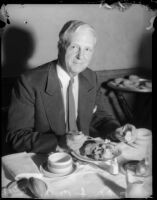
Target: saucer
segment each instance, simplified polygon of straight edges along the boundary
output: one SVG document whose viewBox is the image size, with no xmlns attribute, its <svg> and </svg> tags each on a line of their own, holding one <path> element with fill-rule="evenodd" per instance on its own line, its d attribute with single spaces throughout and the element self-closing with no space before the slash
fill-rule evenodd
<svg viewBox="0 0 157 200">
<path fill-rule="evenodd" d="M 59 174 L 51 172 L 50 172 L 47 166 L 47 162 L 45 162 L 41 165 L 40 166 L 40 172 L 45 176 L 50 178 L 59 177 L 64 177 L 70 175 L 75 172 L 77 168 L 75 164 L 74 163 L 71 171 L 67 173 L 68 172 Z"/>
</svg>

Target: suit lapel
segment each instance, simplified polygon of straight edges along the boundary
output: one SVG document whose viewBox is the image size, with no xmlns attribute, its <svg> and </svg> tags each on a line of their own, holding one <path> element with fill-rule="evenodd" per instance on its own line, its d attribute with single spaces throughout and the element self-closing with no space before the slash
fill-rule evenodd
<svg viewBox="0 0 157 200">
<path fill-rule="evenodd" d="M 95 101 L 94 95 L 95 93 L 94 87 L 90 80 L 89 79 L 84 73 L 80 73 L 79 76 L 79 92 L 78 115 L 78 121 L 79 129 L 85 133 L 86 134 L 88 134 L 89 125 L 92 113 L 92 111 Z"/>
<path fill-rule="evenodd" d="M 56 65 L 51 65 L 48 75 L 47 80 L 45 91 L 42 91 L 41 93 L 47 117 L 50 124 L 52 130 L 58 135 L 63 135 L 65 132 L 65 120 L 64 115 L 65 117 L 64 111 L 64 107 L 61 90 L 59 79 L 58 80 L 56 69 Z"/>
</svg>

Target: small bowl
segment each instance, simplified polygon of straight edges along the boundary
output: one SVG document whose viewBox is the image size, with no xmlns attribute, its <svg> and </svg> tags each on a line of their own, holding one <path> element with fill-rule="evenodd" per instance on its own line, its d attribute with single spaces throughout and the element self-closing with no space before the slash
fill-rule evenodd
<svg viewBox="0 0 157 200">
<path fill-rule="evenodd" d="M 73 166 L 73 164 L 72 159 L 70 155 L 64 152 L 57 152 L 59 153 L 54 153 L 48 157 L 48 170 L 53 173 L 62 174 L 68 173 L 72 170 Z"/>
</svg>

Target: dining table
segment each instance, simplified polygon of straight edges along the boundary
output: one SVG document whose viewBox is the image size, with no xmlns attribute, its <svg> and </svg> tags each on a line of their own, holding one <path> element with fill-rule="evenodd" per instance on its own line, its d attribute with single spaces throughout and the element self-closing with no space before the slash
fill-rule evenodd
<svg viewBox="0 0 157 200">
<path fill-rule="evenodd" d="M 32 177 L 40 179 L 45 182 L 47 186 L 47 190 L 44 199 L 114 199 L 125 198 L 128 187 L 128 182 L 126 179 L 126 172 L 122 169 L 123 163 L 132 160 L 141 160 L 145 158 L 149 158 L 149 168 L 150 172 L 148 176 L 140 177 L 135 177 L 142 182 L 142 187 L 141 191 L 137 194 L 133 192 L 132 196 L 136 198 L 147 198 L 153 196 L 152 185 L 152 132 L 147 129 L 141 128 L 137 130 L 137 137 L 134 146 L 129 145 L 123 142 L 116 143 L 118 149 L 120 149 L 121 153 L 117 158 L 118 166 L 118 172 L 114 174 L 102 167 L 93 163 L 84 161 L 77 158 L 72 154 L 70 154 L 72 158 L 75 165 L 74 170 L 70 174 L 63 176 L 54 176 L 56 175 L 50 177 L 45 174 L 42 169 L 43 164 L 47 161 L 49 154 L 37 154 L 33 152 L 22 152 L 6 155 L 1 158 L 1 192 L 2 198 L 33 198 L 32 194 L 20 189 L 15 183 L 15 187 L 7 187 L 14 183 L 23 178 L 28 179 Z M 64 151 L 63 149 L 58 151 Z"/>
</svg>

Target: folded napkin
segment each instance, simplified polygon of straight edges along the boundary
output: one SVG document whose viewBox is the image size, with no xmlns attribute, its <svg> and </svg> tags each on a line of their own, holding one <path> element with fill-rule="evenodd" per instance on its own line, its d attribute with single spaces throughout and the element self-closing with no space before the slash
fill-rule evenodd
<svg viewBox="0 0 157 200">
<path fill-rule="evenodd" d="M 23 153 L 18 153 L 9 155 L 2 157 L 2 170 L 4 171 L 6 178 L 10 177 L 10 179 L 14 179 L 17 175 L 24 173 L 40 173 L 37 166 L 35 164 L 31 158 L 30 154 L 29 154 L 25 152 L 21 152 Z"/>
</svg>

